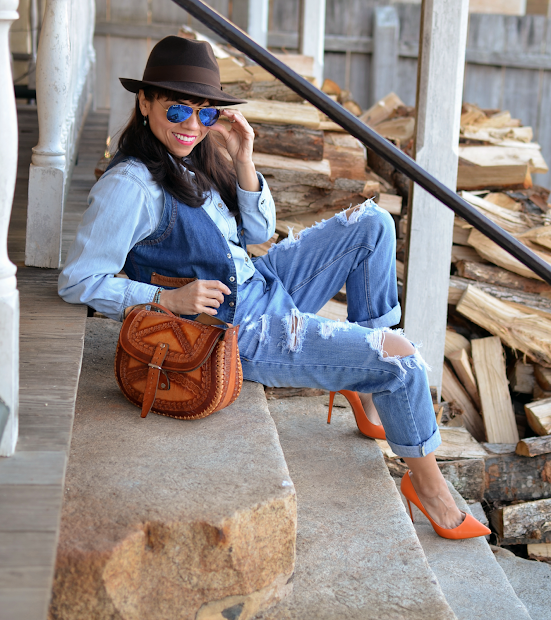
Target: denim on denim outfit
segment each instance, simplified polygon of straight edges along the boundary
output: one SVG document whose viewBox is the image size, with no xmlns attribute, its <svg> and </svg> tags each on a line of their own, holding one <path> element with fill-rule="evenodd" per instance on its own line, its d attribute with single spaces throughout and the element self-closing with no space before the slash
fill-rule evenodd
<svg viewBox="0 0 551 620">
<path fill-rule="evenodd" d="M 124 309 L 129 306 L 152 301 L 158 287 L 149 283 L 152 268 L 141 263 L 137 254 L 144 253 L 172 226 L 182 224 L 173 218 L 177 206 L 169 195 L 154 181 L 145 165 L 132 157 L 123 161 L 119 158 L 92 188 L 88 200 L 89 206 L 78 229 L 59 280 L 59 294 L 70 303 L 85 303 L 116 320 L 122 320 Z M 261 192 L 246 191 L 237 186 L 237 197 L 242 223 L 238 230 L 237 223 L 216 191 L 212 190 L 201 210 L 183 206 L 180 211 L 188 211 L 198 216 L 204 226 L 199 226 L 197 245 L 204 250 L 213 246 L 213 234 L 225 236 L 215 248 L 219 254 L 226 248 L 223 258 L 236 281 L 226 283 L 237 295 L 237 286 L 252 276 L 255 270 L 246 252 L 240 244 L 241 239 L 247 244 L 262 243 L 273 235 L 275 227 L 275 209 L 270 191 L 262 176 L 258 174 Z M 186 270 L 190 257 L 180 251 L 176 258 L 172 252 L 166 259 L 165 270 L 156 270 L 164 275 L 176 276 L 173 266 L 192 277 L 198 274 Z M 134 265 L 130 264 L 133 279 L 114 278 L 126 264 L 135 259 Z M 223 310 L 228 312 L 230 300 L 226 299 Z M 230 323 L 233 319 L 233 310 L 226 319 Z M 213 273 L 208 279 L 221 279 Z M 206 258 L 212 263 L 212 255 Z"/>
<path fill-rule="evenodd" d="M 440 443 L 424 362 L 418 353 L 402 358 L 384 356 L 382 345 L 385 331 L 401 319 L 396 288 L 394 222 L 386 211 L 367 201 L 350 214 L 342 213 L 272 247 L 267 255 L 255 260 L 253 276 L 238 284 L 226 237 L 222 238 L 217 221 L 206 216 L 208 210 L 191 209 L 167 196 L 163 213 L 147 235 L 129 245 L 125 251 L 139 259 L 132 276 L 147 282 L 152 271 L 170 276 L 187 277 L 199 274 L 201 278 L 223 280 L 232 290 L 233 307 L 226 303 L 219 310 L 219 318 L 240 324 L 239 342 L 244 378 L 272 386 L 312 387 L 335 391 L 345 389 L 373 394 L 373 401 L 382 420 L 390 446 L 398 456 L 419 457 L 432 452 Z M 330 321 L 314 314 L 346 284 L 349 322 Z M 88 249 L 87 265 L 94 256 L 94 245 L 103 245 L 104 239 L 94 239 L 93 222 L 87 222 L 88 238 L 77 241 Z M 94 280 L 91 272 L 80 284 L 80 290 L 90 288 L 83 295 L 89 300 L 93 295 Z M 263 182 L 262 191 L 256 198 L 258 211 L 262 199 L 273 205 L 267 184 Z M 78 253 L 72 254 L 64 271 L 80 271 Z M 117 205 L 120 210 L 132 211 L 133 205 L 129 197 L 129 204 Z M 107 250 L 104 245 L 97 252 L 97 264 Z M 244 219 L 243 238 L 250 240 Z M 267 225 L 263 241 L 272 235 Z M 104 265 L 94 271 L 105 273 Z"/>
</svg>

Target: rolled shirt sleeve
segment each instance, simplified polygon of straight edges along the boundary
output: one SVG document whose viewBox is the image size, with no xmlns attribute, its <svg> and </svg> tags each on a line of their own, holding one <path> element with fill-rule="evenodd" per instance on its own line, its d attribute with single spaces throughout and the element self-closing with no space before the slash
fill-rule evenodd
<svg viewBox="0 0 551 620">
<path fill-rule="evenodd" d="M 261 192 L 252 192 L 244 190 L 237 185 L 237 198 L 243 226 L 245 242 L 248 244 L 257 244 L 264 243 L 272 237 L 275 231 L 276 220 L 275 209 L 275 204 L 269 188 L 262 174 L 256 172 L 261 186 Z"/>
<path fill-rule="evenodd" d="M 59 278 L 58 289 L 60 296 L 69 303 L 86 303 L 114 320 L 122 320 L 125 307 L 150 302 L 157 290 L 156 286 L 114 276 L 123 269 L 129 251 L 137 243 L 152 233 L 157 225 L 150 194 L 144 182 L 131 172 L 132 165 L 127 165 L 120 171 L 114 169 L 97 182 L 89 194 L 89 206 L 83 217 Z"/>
</svg>

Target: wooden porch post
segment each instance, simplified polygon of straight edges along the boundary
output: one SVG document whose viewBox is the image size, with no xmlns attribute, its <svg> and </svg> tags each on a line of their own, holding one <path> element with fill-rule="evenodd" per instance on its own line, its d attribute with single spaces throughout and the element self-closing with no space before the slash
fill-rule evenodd
<svg viewBox="0 0 551 620">
<path fill-rule="evenodd" d="M 0 415 L 0 456 L 11 456 L 15 450 L 18 434 L 19 362 L 19 296 L 16 279 L 16 269 L 7 256 L 7 235 L 13 201 L 17 167 L 18 141 L 17 119 L 10 58 L 9 41 L 9 30 L 12 22 L 18 19 L 18 0 L 0 0 L 0 90 L 2 102 L 0 106 L 0 126 L 2 130 L 2 138 L 0 142 L 0 326 L 0 407 L 5 415 Z M 7 420 L 5 413 L 7 407 Z"/>
<path fill-rule="evenodd" d="M 373 39 L 371 100 L 373 105 L 391 92 L 396 91 L 399 45 L 399 19 L 395 6 L 381 6 L 374 9 Z"/>
<path fill-rule="evenodd" d="M 253 40 L 260 45 L 267 48 L 268 30 L 269 0 L 233 0 L 232 9 L 232 21 L 243 30 L 246 31 Z"/>
<path fill-rule="evenodd" d="M 326 0 L 301 0 L 300 11 L 300 19 L 299 40 L 300 54 L 314 57 L 314 77 L 318 80 L 320 89 L 323 82 L 324 62 L 325 25 L 326 5 Z"/>
<path fill-rule="evenodd" d="M 469 0 L 423 0 L 422 9 L 417 91 L 417 114 L 415 160 L 442 182 L 452 188 L 456 188 L 460 115 L 461 108 L 468 18 Z M 430 384 L 437 387 L 440 394 L 447 313 L 447 302 L 454 213 L 415 184 L 410 199 L 408 218 L 408 244 L 404 293 L 404 329 L 408 339 L 423 345 L 421 353 L 432 369 L 429 373 Z"/>
</svg>

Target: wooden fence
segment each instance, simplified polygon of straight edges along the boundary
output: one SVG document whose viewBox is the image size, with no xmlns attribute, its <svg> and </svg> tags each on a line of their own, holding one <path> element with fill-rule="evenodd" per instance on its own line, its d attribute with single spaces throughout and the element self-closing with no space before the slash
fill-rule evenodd
<svg viewBox="0 0 551 620">
<path fill-rule="evenodd" d="M 470 16 L 464 91 L 464 100 L 489 108 L 507 109 L 524 124 L 533 126 L 535 139 L 541 143 L 544 157 L 551 163 L 551 19 L 536 14 L 522 17 L 474 14 Z M 119 102 L 122 96 L 124 113 L 118 116 L 110 128 L 114 133 L 116 123 L 121 124 L 129 112 L 131 96 L 126 97 L 118 83 L 118 76 L 136 77 L 140 75 L 151 46 L 163 36 L 176 33 L 180 24 L 185 23 L 201 31 L 206 30 L 170 0 L 96 0 L 96 29 L 95 42 L 97 58 L 96 106 L 110 108 L 113 97 Z M 327 0 L 325 48 L 325 75 L 351 92 L 364 109 L 373 103 L 377 65 L 373 62 L 374 18 L 375 8 L 383 3 L 372 0 Z M 419 4 L 392 4 L 397 12 L 399 22 L 398 59 L 394 89 L 407 105 L 415 105 L 420 14 Z M 268 46 L 293 52 L 298 49 L 299 0 L 270 0 Z M 231 19 L 233 4 L 230 0 L 209 0 L 208 4 Z M 551 174 L 534 176 L 535 183 L 551 186 Z"/>
</svg>

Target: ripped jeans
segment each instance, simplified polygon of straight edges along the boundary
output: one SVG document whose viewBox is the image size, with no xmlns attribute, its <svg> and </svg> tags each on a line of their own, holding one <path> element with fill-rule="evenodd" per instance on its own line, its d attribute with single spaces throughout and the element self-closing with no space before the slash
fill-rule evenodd
<svg viewBox="0 0 551 620">
<path fill-rule="evenodd" d="M 291 231 L 287 239 L 271 248 L 268 254 L 255 261 L 256 274 L 239 288 L 235 323 L 240 324 L 239 343 L 244 378 L 275 387 L 308 387 L 336 391 L 344 389 L 371 394 L 384 427 L 389 445 L 398 456 L 421 457 L 435 450 L 441 441 L 437 426 L 424 362 L 418 352 L 402 358 L 383 355 L 382 343 L 384 332 L 400 321 L 401 312 L 397 297 L 395 267 L 395 228 L 391 216 L 371 201 L 367 201 L 354 212 L 343 212 L 295 236 Z M 315 315 L 346 283 L 348 322 L 332 321 Z"/>
</svg>

